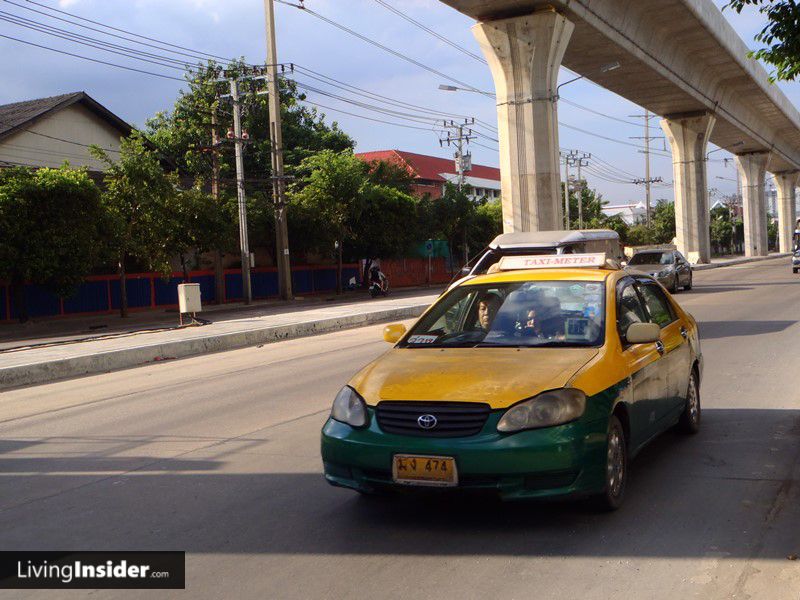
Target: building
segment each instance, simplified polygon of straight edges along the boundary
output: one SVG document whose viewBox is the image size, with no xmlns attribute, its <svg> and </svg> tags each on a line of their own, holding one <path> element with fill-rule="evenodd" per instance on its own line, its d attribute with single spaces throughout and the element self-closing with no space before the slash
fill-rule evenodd
<svg viewBox="0 0 800 600">
<path fill-rule="evenodd" d="M 428 194 L 433 198 L 438 198 L 442 196 L 447 182 L 457 183 L 458 175 L 455 160 L 395 150 L 357 153 L 356 156 L 367 162 L 378 160 L 396 164 L 407 169 L 415 178 L 413 193 L 420 196 Z M 464 183 L 471 186 L 471 196 L 476 199 L 481 198 L 492 200 L 500 197 L 501 189 L 499 168 L 473 164 L 470 170 L 465 174 Z"/>
<path fill-rule="evenodd" d="M 88 147 L 95 144 L 110 153 L 113 158 L 120 149 L 120 138 L 131 134 L 131 126 L 94 100 L 84 92 L 76 92 L 53 97 L 31 100 L 0 106 L 0 167 L 21 166 L 58 168 L 67 160 L 71 167 L 88 167 L 90 172 L 100 173 L 105 165 L 88 154 Z"/>
<path fill-rule="evenodd" d="M 646 210 L 644 201 L 640 201 L 639 203 L 613 206 L 603 206 L 601 210 L 608 217 L 620 216 L 627 225 L 634 225 L 646 222 Z"/>
</svg>

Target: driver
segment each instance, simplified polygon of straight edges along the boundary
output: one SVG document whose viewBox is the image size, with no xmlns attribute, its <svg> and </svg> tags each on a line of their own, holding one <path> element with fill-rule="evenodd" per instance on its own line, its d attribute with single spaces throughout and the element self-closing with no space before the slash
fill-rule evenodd
<svg viewBox="0 0 800 600">
<path fill-rule="evenodd" d="M 480 300 L 478 304 L 478 321 L 481 329 L 488 332 L 503 301 L 499 295 L 493 292 L 487 292 Z"/>
</svg>

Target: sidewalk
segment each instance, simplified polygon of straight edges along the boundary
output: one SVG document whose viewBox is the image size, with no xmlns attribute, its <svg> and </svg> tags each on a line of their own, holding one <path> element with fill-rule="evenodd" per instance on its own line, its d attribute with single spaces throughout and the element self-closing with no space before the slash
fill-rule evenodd
<svg viewBox="0 0 800 600">
<path fill-rule="evenodd" d="M 444 287 L 394 289 L 388 298 L 371 299 L 367 293 L 359 291 L 333 296 L 303 298 L 287 303 L 276 300 L 261 301 L 249 306 L 241 304 L 205 307 L 197 316 L 211 323 L 198 326 L 179 327 L 178 312 L 155 311 L 139 312 L 126 319 L 120 319 L 119 314 L 43 321 L 29 325 L 16 324 L 0 325 L 0 390 L 76 376 L 130 367 L 151 362 L 238 348 L 285 339 L 363 326 L 384 321 L 401 320 L 417 317 L 435 300 Z"/>
<path fill-rule="evenodd" d="M 226 350 L 394 320 L 403 320 L 418 317 L 445 288 L 441 286 L 428 288 L 406 288 L 393 290 L 388 298 L 371 299 L 365 291 L 348 292 L 338 297 L 334 295 L 307 297 L 287 303 L 276 300 L 259 301 L 249 306 L 234 304 L 208 306 L 197 316 L 211 322 L 200 326 L 178 327 L 179 316 L 175 310 L 138 312 L 125 319 L 119 318 L 118 313 L 78 318 L 44 320 L 26 325 L 14 323 L 0 325 L 0 391 L 8 388 L 141 365 L 151 362 Z M 791 254 L 773 254 L 767 257 L 713 259 L 711 264 L 692 266 L 696 271 L 786 257 Z"/>
</svg>

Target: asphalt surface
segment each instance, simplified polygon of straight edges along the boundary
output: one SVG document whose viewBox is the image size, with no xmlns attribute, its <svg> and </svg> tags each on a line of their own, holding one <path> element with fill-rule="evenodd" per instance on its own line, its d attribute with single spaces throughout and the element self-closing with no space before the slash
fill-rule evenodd
<svg viewBox="0 0 800 600">
<path fill-rule="evenodd" d="M 609 598 L 798 599 L 800 589 L 800 511 L 800 398 L 796 390 L 800 277 L 792 274 L 786 258 L 695 273 L 695 288 L 676 297 L 699 321 L 706 366 L 701 395 L 704 411 L 701 433 L 690 438 L 669 432 L 646 448 L 633 463 L 625 505 L 613 514 L 596 514 L 582 504 L 501 503 L 456 497 L 438 501 L 364 499 L 348 491 L 329 487 L 320 476 L 319 433 L 335 393 L 360 367 L 389 347 L 381 339 L 378 325 L 6 391 L 0 397 L 0 547 L 5 550 L 186 550 L 187 591 L 9 591 L 3 598 L 221 598 Z"/>
</svg>

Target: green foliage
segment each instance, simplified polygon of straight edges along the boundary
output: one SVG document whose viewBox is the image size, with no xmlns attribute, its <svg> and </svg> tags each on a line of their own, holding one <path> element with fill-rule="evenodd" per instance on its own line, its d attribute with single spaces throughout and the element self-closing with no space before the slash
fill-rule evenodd
<svg viewBox="0 0 800 600">
<path fill-rule="evenodd" d="M 624 242 L 626 246 L 635 246 L 650 245 L 658 243 L 652 228 L 647 228 L 647 226 L 642 224 L 638 224 L 628 228 L 627 236 Z"/>
<path fill-rule="evenodd" d="M 175 202 L 172 197 L 176 194 L 176 182 L 167 176 L 156 153 L 149 149 L 143 136 L 135 131 L 130 137 L 122 140 L 119 160 L 113 161 L 104 150 L 95 145 L 89 149 L 93 157 L 104 162 L 107 168 L 103 179 L 107 189 L 102 195 L 102 200 L 111 221 L 112 235 L 108 242 L 111 253 L 124 267 L 125 258 L 132 256 L 167 276 L 170 272 L 169 259 L 173 249 L 171 241 L 176 236 L 172 230 L 175 226 L 170 206 Z"/>
<path fill-rule="evenodd" d="M 727 254 L 731 252 L 732 242 L 733 244 L 735 230 L 730 218 L 730 210 L 726 207 L 721 207 L 712 208 L 710 215 L 710 236 L 712 245 L 717 248 L 719 252 Z"/>
<path fill-rule="evenodd" d="M 396 178 L 377 177 L 375 166 L 362 161 L 349 152 L 336 153 L 327 149 L 304 160 L 297 171 L 302 175 L 290 193 L 290 234 L 293 246 L 300 235 L 304 238 L 303 249 L 327 256 L 334 250 L 334 243 L 338 241 L 347 251 L 347 256 L 389 257 L 401 254 L 410 243 L 416 212 L 414 199 L 403 191 L 378 182 L 387 180 L 396 183 Z"/>
<path fill-rule="evenodd" d="M 773 65 L 776 69 L 770 77 L 770 81 L 780 80 L 794 81 L 800 73 L 800 9 L 794 0 L 730 0 L 724 8 L 731 8 L 739 13 L 747 6 L 759 6 L 759 12 L 767 16 L 768 22 L 760 32 L 755 36 L 755 40 L 765 45 L 765 47 L 749 52 L 748 56 L 764 61 L 769 64 Z"/>
<path fill-rule="evenodd" d="M 660 198 L 655 205 L 651 219 L 651 224 L 653 231 L 653 238 L 656 244 L 666 244 L 672 242 L 676 234 L 675 207 L 674 203 Z"/>
<path fill-rule="evenodd" d="M 486 247 L 495 237 L 503 232 L 502 215 L 502 202 L 498 199 L 490 201 L 486 201 L 481 204 L 477 205 L 471 226 L 469 232 L 469 243 L 474 253 L 479 251 Z"/>
<path fill-rule="evenodd" d="M 219 154 L 221 175 L 229 196 L 235 196 L 235 169 L 233 145 L 226 139 L 226 131 L 233 126 L 233 110 L 230 104 L 218 98 L 231 92 L 228 81 L 219 81 L 222 71 L 212 60 L 205 65 L 199 65 L 187 76 L 189 91 L 180 93 L 171 112 L 161 112 L 147 122 L 148 137 L 168 156 L 174 159 L 183 171 L 209 180 L 211 176 L 212 115 L 216 113 L 217 129 L 222 141 Z M 300 103 L 306 98 L 292 81 L 280 79 L 281 110 L 285 171 L 291 175 L 304 159 L 325 149 L 340 152 L 354 148 L 353 140 L 333 123 L 329 126 L 315 108 L 308 108 Z M 248 196 L 258 191 L 271 195 L 272 186 L 269 180 L 272 172 L 269 107 L 268 96 L 255 94 L 265 88 L 262 80 L 242 79 L 239 85 L 240 100 L 243 105 L 242 127 L 247 130 L 250 142 L 244 155 L 244 172 Z M 231 63 L 227 68 L 234 74 L 244 66 L 244 59 Z"/>
<path fill-rule="evenodd" d="M 0 169 L 0 276 L 18 284 L 27 279 L 44 286 L 61 296 L 71 296 L 94 265 L 99 249 L 99 239 L 103 224 L 103 213 L 100 201 L 100 191 L 84 170 L 69 169 L 67 164 L 61 168 L 32 170 L 24 168 Z"/>
<path fill-rule="evenodd" d="M 767 226 L 768 248 L 775 249 L 779 246 L 778 245 L 779 227 L 778 222 L 773 220 L 767 215 L 766 217 L 767 221 Z"/>
</svg>

